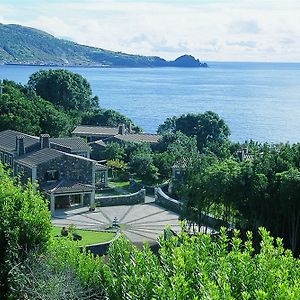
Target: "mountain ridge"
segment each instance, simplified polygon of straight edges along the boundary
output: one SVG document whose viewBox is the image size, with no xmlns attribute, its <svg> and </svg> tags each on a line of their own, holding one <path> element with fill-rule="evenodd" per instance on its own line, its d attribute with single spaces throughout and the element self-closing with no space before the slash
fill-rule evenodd
<svg viewBox="0 0 300 300">
<path fill-rule="evenodd" d="M 48 33 L 38 29 L 15 24 L 0 24 L 0 64 L 27 65 L 72 66 L 107 67 L 207 67 L 207 63 L 202 63 L 197 59 L 190 55 L 183 55 L 171 62 L 157 56 L 147 56 L 128 54 L 80 44 L 64 39 L 60 39 Z"/>
</svg>

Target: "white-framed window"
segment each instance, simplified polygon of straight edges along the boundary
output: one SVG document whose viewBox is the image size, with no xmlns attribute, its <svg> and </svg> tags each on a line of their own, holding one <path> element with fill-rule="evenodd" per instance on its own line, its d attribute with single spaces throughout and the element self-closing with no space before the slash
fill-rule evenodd
<svg viewBox="0 0 300 300">
<path fill-rule="evenodd" d="M 21 173 L 24 173 L 24 167 L 22 165 L 20 169 Z"/>
<path fill-rule="evenodd" d="M 0 161 L 3 162 L 3 154 L 4 153 L 0 152 Z"/>
<path fill-rule="evenodd" d="M 4 162 L 5 164 L 8 163 L 8 155 L 6 154 L 4 154 Z"/>
</svg>

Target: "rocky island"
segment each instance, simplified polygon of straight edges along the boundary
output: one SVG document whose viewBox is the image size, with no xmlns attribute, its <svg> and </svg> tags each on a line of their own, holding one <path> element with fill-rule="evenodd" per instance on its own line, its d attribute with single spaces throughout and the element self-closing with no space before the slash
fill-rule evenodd
<svg viewBox="0 0 300 300">
<path fill-rule="evenodd" d="M 112 51 L 94 47 L 78 44 L 74 42 L 57 38 L 43 31 L 36 29 L 19 25 L 11 24 L 0 24 L 0 64 L 27 65 L 70 66 L 105 67 L 207 67 L 207 63 L 202 63 L 197 59 L 190 55 L 184 55 L 179 57 L 173 61 L 168 61 L 162 58 L 155 56 L 147 56 L 135 55 Z"/>
</svg>

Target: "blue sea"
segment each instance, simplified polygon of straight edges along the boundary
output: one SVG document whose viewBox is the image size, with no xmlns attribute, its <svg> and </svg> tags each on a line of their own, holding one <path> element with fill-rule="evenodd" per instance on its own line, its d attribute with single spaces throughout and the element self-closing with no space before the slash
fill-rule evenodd
<svg viewBox="0 0 300 300">
<path fill-rule="evenodd" d="M 300 64 L 286 63 L 251 63 L 209 62 L 209 68 L 192 69 L 188 68 L 84 68 L 78 67 L 66 68 L 83 76 L 90 82 L 94 94 L 99 96 L 102 107 L 116 110 L 128 116 L 147 132 L 155 132 L 159 124 L 163 123 L 165 119 L 174 115 L 178 116 L 185 113 L 202 113 L 208 110 L 216 111 L 228 124 L 231 130 L 231 140 L 242 142 L 251 139 L 263 142 L 300 142 Z M 0 66 L 0 79 L 10 79 L 25 84 L 32 73 L 47 67 L 23 66 Z"/>
</svg>

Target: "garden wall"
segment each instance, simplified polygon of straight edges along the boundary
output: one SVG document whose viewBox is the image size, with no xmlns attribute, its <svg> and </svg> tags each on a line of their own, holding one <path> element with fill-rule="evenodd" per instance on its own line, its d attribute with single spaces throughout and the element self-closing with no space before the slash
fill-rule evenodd
<svg viewBox="0 0 300 300">
<path fill-rule="evenodd" d="M 106 206 L 127 205 L 131 205 L 135 204 L 144 203 L 145 201 L 145 197 L 146 193 L 145 189 L 141 189 L 141 190 L 135 193 L 124 195 L 104 196 L 97 196 L 96 194 L 95 200 L 95 204 L 101 206 Z"/>
<path fill-rule="evenodd" d="M 158 205 L 168 209 L 177 213 L 180 213 L 181 211 L 182 206 L 182 202 L 181 202 L 170 197 L 163 192 L 161 188 L 155 188 L 155 203 Z"/>
</svg>

